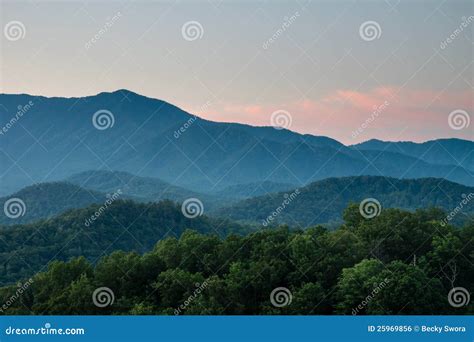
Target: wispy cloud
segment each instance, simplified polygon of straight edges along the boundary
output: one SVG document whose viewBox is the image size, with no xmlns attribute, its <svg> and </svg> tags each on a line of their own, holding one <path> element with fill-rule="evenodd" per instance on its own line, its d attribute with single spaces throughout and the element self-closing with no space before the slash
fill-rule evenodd
<svg viewBox="0 0 474 342">
<path fill-rule="evenodd" d="M 463 109 L 472 115 L 473 109 L 473 103 L 472 94 L 468 91 L 449 91 L 441 92 L 428 89 L 402 89 L 392 86 L 383 86 L 363 91 L 359 91 L 344 89 L 336 90 L 316 100 L 307 99 L 290 103 L 262 104 L 240 104 L 216 103 L 210 110 L 197 114 L 212 120 L 245 123 L 256 125 L 270 125 L 271 112 L 282 109 L 288 111 L 292 117 L 292 125 L 290 129 L 300 132 L 333 137 L 347 144 L 352 144 L 372 138 L 377 138 L 385 140 L 403 140 L 422 141 L 437 138 L 454 136 L 467 139 L 474 139 L 472 130 L 467 129 L 455 132 L 448 126 L 448 117 L 450 112 L 456 109 Z M 371 117 L 363 132 L 354 137 L 353 132 Z"/>
</svg>

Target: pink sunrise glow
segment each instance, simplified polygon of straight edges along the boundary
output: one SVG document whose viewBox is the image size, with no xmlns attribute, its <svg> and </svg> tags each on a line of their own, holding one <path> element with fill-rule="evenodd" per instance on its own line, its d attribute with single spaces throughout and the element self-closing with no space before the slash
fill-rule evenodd
<svg viewBox="0 0 474 342">
<path fill-rule="evenodd" d="M 469 111 L 473 108 L 473 95 L 470 91 L 455 92 L 449 91 L 417 90 L 387 86 L 381 86 L 367 91 L 347 90 L 341 89 L 328 94 L 317 101 L 308 99 L 272 105 L 252 104 L 227 104 L 222 102 L 216 103 L 203 112 L 196 112 L 197 115 L 210 120 L 226 122 L 236 122 L 262 126 L 269 126 L 271 113 L 280 109 L 288 111 L 292 117 L 292 125 L 290 129 L 298 132 L 332 137 L 348 145 L 374 138 L 393 141 L 408 140 L 419 142 L 442 137 L 454 136 L 465 139 L 473 140 L 473 131 L 468 129 L 460 131 L 453 131 L 448 124 L 448 116 L 451 111 L 458 109 Z M 361 133 L 354 137 L 352 133 L 372 116 L 373 120 L 368 123 Z M 192 112 L 192 108 L 186 108 Z"/>
</svg>

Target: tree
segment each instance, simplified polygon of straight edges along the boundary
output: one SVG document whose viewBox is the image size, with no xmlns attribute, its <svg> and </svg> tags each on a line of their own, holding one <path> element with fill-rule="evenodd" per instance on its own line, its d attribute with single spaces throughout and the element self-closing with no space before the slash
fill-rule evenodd
<svg viewBox="0 0 474 342">
<path fill-rule="evenodd" d="M 383 271 L 384 267 L 383 263 L 375 259 L 365 259 L 351 268 L 346 268 L 342 270 L 342 275 L 337 285 L 336 300 L 337 298 L 336 312 L 342 314 L 363 314 L 367 313 L 369 301 L 385 286 L 386 281 L 378 282 L 379 278 L 378 275 Z"/>
<path fill-rule="evenodd" d="M 368 314 L 387 314 L 394 315 L 413 314 L 424 315 L 442 312 L 449 312 L 450 308 L 448 307 L 447 294 L 443 289 L 442 285 L 439 279 L 428 277 L 423 270 L 416 266 L 404 264 L 402 261 L 392 261 L 374 280 L 380 284 L 384 280 L 387 284 L 383 289 L 368 305 Z"/>
<path fill-rule="evenodd" d="M 204 277 L 199 273 L 194 274 L 177 268 L 176 269 L 172 269 L 162 272 L 157 278 L 156 282 L 153 283 L 153 287 L 156 291 L 155 296 L 157 300 L 156 305 L 159 306 L 162 310 L 169 309 L 173 311 L 185 302 L 202 283 L 204 281 Z"/>
</svg>

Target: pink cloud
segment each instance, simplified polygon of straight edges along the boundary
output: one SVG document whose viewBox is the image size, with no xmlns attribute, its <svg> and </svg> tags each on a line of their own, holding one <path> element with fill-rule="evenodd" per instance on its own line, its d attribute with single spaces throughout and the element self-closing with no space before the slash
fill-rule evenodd
<svg viewBox="0 0 474 342">
<path fill-rule="evenodd" d="M 420 90 L 384 86 L 365 91 L 358 91 L 341 89 L 328 94 L 317 100 L 307 99 L 291 103 L 266 105 L 258 104 L 234 104 L 216 103 L 203 113 L 197 114 L 211 120 L 231 122 L 239 122 L 254 125 L 270 125 L 270 117 L 273 112 L 281 109 L 289 112 L 292 117 L 292 125 L 290 129 L 299 132 L 332 137 L 346 144 L 353 144 L 373 138 L 388 140 L 402 140 L 423 141 L 436 138 L 455 137 L 473 140 L 472 129 L 454 130 L 449 127 L 447 119 L 450 112 L 457 109 L 462 109 L 473 115 L 473 100 L 472 93 L 468 91 L 437 91 L 424 89 Z"/>
<path fill-rule="evenodd" d="M 347 102 L 351 104 L 354 108 L 365 110 L 371 110 L 375 106 L 383 102 L 389 98 L 393 98 L 396 93 L 396 89 L 389 87 L 382 87 L 374 89 L 370 92 L 363 93 L 361 92 L 349 90 L 339 90 L 334 93 L 336 94 L 331 94 L 322 100 L 323 101 L 328 103 L 337 102 L 343 103 Z"/>
</svg>

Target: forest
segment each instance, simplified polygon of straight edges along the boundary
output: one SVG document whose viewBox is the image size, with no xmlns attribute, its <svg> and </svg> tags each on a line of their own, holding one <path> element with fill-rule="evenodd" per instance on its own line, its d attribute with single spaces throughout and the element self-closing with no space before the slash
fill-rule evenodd
<svg viewBox="0 0 474 342">
<path fill-rule="evenodd" d="M 0 288 L 1 314 L 27 314 L 156 315 L 259 315 L 263 314 L 306 315 L 339 314 L 355 315 L 434 314 L 474 314 L 474 305 L 453 306 L 448 294 L 455 287 L 474 288 L 474 225 L 471 221 L 460 227 L 443 224 L 444 213 L 437 209 L 427 209 L 410 212 L 397 209 L 384 209 L 376 218 L 368 219 L 361 216 L 357 205 L 351 204 L 343 212 L 344 223 L 333 231 L 318 225 L 301 231 L 284 226 L 262 229 L 246 234 L 229 233 L 226 237 L 186 230 L 178 237 L 169 236 L 157 242 L 148 252 L 127 251 L 113 251 L 96 261 L 80 256 L 50 263 L 47 269 L 17 283 Z"/>
<path fill-rule="evenodd" d="M 157 241 L 170 236 L 179 237 L 187 228 L 204 234 L 213 233 L 223 237 L 230 233 L 245 234 L 252 231 L 252 227 L 242 225 L 223 219 L 201 216 L 190 219 L 184 216 L 179 205 L 171 201 L 167 200 L 156 203 L 138 203 L 131 200 L 115 200 L 105 210 L 97 203 L 84 208 L 71 209 L 59 215 L 49 219 L 43 219 L 32 223 L 0 227 L 0 263 L 0 286 L 12 283 L 31 276 L 39 271 L 43 271 L 51 260 L 66 261 L 74 257 L 83 256 L 93 264 L 102 256 L 117 250 L 137 252 L 141 254 L 149 251 Z M 91 224 L 90 218 L 99 212 L 103 213 Z"/>
</svg>

